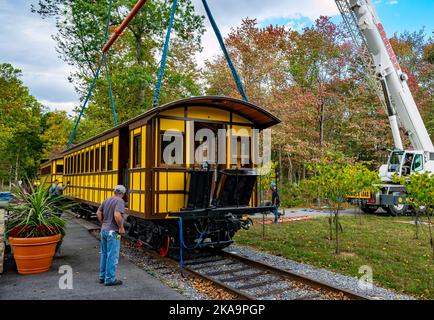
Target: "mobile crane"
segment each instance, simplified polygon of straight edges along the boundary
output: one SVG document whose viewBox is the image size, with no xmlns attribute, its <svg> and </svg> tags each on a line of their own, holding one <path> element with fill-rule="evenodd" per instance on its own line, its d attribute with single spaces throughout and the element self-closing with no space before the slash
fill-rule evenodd
<svg viewBox="0 0 434 320">
<path fill-rule="evenodd" d="M 408 210 L 408 206 L 403 199 L 405 195 L 405 188 L 401 185 L 393 183 L 393 175 L 406 176 L 416 173 L 430 172 L 434 174 L 434 147 L 407 83 L 408 77 L 402 70 L 400 66 L 371 0 L 335 0 L 347 28 L 357 48 L 366 67 L 368 82 L 374 86 L 387 111 L 388 116 L 394 142 L 394 150 L 389 154 L 388 163 L 380 166 L 379 175 L 382 181 L 380 192 L 362 201 L 361 207 L 364 212 L 373 213 L 380 207 L 394 215 L 402 214 Z M 412 145 L 412 149 L 405 150 L 401 138 L 400 127 L 404 130 Z"/>
</svg>

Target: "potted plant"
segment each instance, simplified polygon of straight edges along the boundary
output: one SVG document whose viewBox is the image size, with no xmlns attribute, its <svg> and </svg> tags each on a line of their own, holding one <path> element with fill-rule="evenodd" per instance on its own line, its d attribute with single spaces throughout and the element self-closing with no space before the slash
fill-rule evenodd
<svg viewBox="0 0 434 320">
<path fill-rule="evenodd" d="M 49 270 L 57 247 L 61 242 L 65 233 L 65 221 L 57 214 L 70 206 L 64 200 L 63 196 L 52 197 L 49 193 L 49 189 L 44 187 L 46 182 L 44 180 L 38 188 L 31 187 L 29 192 L 19 186 L 13 186 L 13 194 L 16 204 L 12 205 L 9 209 L 6 232 L 12 249 L 19 274 L 32 274 L 45 272 Z"/>
</svg>

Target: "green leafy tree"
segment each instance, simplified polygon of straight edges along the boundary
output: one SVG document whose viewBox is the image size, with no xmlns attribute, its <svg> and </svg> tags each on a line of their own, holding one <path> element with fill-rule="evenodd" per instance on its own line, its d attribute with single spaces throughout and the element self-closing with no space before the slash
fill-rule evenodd
<svg viewBox="0 0 434 320">
<path fill-rule="evenodd" d="M 1 164 L 0 171 L 1 179 L 16 180 L 27 176 L 31 177 L 35 174 L 39 161 L 43 144 L 40 138 L 40 130 L 41 118 L 43 110 L 41 106 L 34 97 L 29 94 L 27 87 L 25 87 L 20 79 L 21 75 L 21 70 L 14 68 L 11 64 L 3 63 L 0 67 L 0 153 Z"/>
<path fill-rule="evenodd" d="M 71 131 L 73 127 L 73 121 L 70 119 L 65 111 L 51 111 L 53 112 L 48 112 L 43 115 L 41 121 L 42 132 L 41 135 L 41 139 L 44 144 L 42 157 L 46 160 L 56 153 L 65 148 L 67 144 Z"/>
<path fill-rule="evenodd" d="M 434 259 L 434 246 L 432 224 L 432 217 L 434 209 L 434 174 L 427 172 L 421 174 L 419 173 L 410 175 L 407 179 L 404 177 L 396 178 L 396 180 L 403 184 L 406 189 L 408 202 L 413 206 L 415 214 L 416 238 L 419 238 L 419 233 L 420 215 L 421 211 L 425 211 L 426 215 L 430 238 L 430 242 L 433 252 L 433 261 Z"/>
<path fill-rule="evenodd" d="M 340 254 L 339 232 L 343 232 L 342 226 L 339 220 L 339 215 L 347 196 L 363 192 L 374 192 L 378 189 L 375 185 L 379 182 L 377 173 L 369 170 L 365 163 L 359 163 L 353 164 L 346 162 L 342 157 L 335 156 L 326 158 L 311 164 L 308 167 L 313 174 L 306 182 L 306 187 L 313 196 L 318 196 L 326 201 L 330 210 L 329 225 L 329 239 L 332 240 L 333 236 L 333 221 L 334 223 L 334 228 L 336 244 L 336 254 Z"/>
</svg>

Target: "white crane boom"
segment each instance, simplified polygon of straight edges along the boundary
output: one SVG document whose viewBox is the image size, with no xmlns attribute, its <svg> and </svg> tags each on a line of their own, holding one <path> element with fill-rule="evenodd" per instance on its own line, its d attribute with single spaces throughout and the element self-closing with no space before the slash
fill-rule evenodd
<svg viewBox="0 0 434 320">
<path fill-rule="evenodd" d="M 381 82 L 395 144 L 396 149 L 403 149 L 398 126 L 398 121 L 406 131 L 414 149 L 429 153 L 434 152 L 434 147 L 407 83 L 408 76 L 403 73 L 375 9 L 370 0 L 335 0 L 347 25 L 354 39 L 356 37 L 355 30 L 351 26 L 357 25 L 357 29 L 362 37 L 362 45 L 365 45 L 370 55 L 373 64 L 375 75 Z"/>
</svg>

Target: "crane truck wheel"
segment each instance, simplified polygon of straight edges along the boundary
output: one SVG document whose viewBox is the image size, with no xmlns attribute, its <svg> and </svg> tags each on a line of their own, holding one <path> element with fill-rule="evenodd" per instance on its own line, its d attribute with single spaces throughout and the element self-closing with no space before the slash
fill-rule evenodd
<svg viewBox="0 0 434 320">
<path fill-rule="evenodd" d="M 405 215 L 407 212 L 409 208 L 409 205 L 407 204 L 401 204 L 397 205 L 389 205 L 387 210 L 392 216 L 396 216 Z"/>
</svg>

